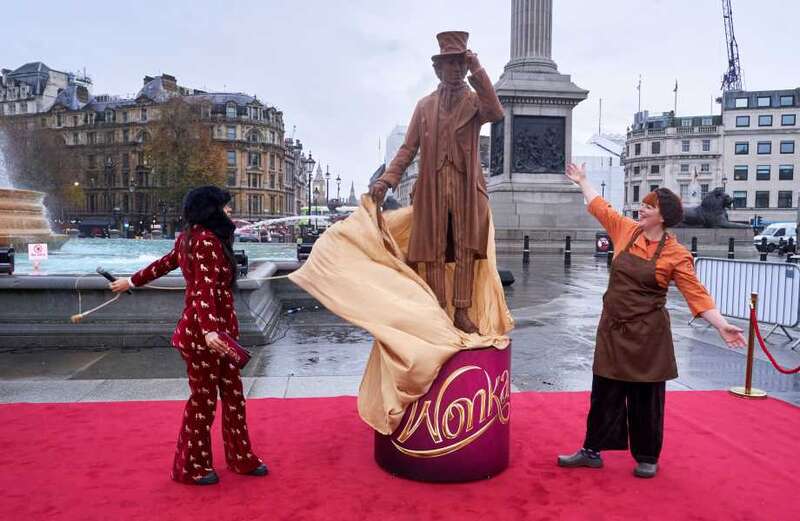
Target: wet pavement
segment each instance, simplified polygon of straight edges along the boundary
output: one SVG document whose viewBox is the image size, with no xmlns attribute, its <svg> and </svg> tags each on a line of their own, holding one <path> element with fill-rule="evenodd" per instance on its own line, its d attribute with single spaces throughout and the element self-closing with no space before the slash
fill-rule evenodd
<svg viewBox="0 0 800 521">
<path fill-rule="evenodd" d="M 594 337 L 608 276 L 605 259 L 585 255 L 575 256 L 570 266 L 565 268 L 562 256 L 534 256 L 526 267 L 518 256 L 498 259 L 499 268 L 513 271 L 516 281 L 505 293 L 517 325 L 512 333 L 513 390 L 559 391 L 586 390 L 590 389 Z M 41 402 L 182 399 L 188 395 L 184 363 L 172 348 L 114 349 L 94 349 L 88 345 L 85 349 L 35 349 L 13 350 L 0 348 L 0 402 Z M 297 310 L 285 310 L 271 345 L 251 347 L 255 356 L 243 373 L 247 395 L 253 397 L 273 396 L 282 397 L 356 394 L 372 341 L 369 334 L 312 304 Z M 743 384 L 745 360 L 744 351 L 726 348 L 715 332 L 700 321 L 688 326 L 690 315 L 681 295 L 672 288 L 668 304 L 671 315 L 680 377 L 667 385 L 670 390 L 721 389 Z M 754 386 L 768 391 L 770 395 L 800 405 L 800 375 L 780 375 L 759 351 L 754 370 Z M 769 346 L 780 363 L 793 367 L 800 365 L 800 352 L 791 350 L 785 337 L 774 334 Z"/>
</svg>

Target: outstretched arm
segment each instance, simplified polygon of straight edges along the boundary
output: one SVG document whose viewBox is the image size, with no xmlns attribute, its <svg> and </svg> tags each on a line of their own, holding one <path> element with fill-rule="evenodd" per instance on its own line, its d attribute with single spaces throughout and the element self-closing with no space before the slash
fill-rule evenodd
<svg viewBox="0 0 800 521">
<path fill-rule="evenodd" d="M 142 269 L 129 278 L 121 278 L 114 282 L 109 284 L 112 291 L 116 293 L 126 291 L 132 287 L 141 287 L 166 274 L 178 267 L 178 253 L 180 236 L 175 242 L 172 250 L 161 258 Z"/>
</svg>

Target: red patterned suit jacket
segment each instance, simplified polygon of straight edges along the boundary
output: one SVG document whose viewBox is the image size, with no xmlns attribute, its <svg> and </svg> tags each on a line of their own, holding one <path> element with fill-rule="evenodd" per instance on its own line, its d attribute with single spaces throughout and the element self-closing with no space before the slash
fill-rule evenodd
<svg viewBox="0 0 800 521">
<path fill-rule="evenodd" d="M 193 226 L 190 244 L 190 253 L 186 253 L 184 234 L 179 235 L 172 250 L 160 259 L 155 261 L 132 276 L 131 281 L 135 287 L 143 286 L 179 267 L 181 268 L 186 284 L 184 310 L 172 337 L 172 345 L 178 349 L 191 351 L 198 348 L 206 349 L 204 336 L 209 332 L 226 332 L 233 338 L 238 339 L 239 327 L 233 303 L 232 282 L 232 269 L 224 253 L 221 241 L 210 231 L 198 225 Z"/>
</svg>

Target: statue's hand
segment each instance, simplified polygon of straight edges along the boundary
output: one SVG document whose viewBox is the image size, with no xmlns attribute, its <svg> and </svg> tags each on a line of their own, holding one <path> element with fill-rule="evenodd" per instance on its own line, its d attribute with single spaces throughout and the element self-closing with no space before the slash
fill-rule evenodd
<svg viewBox="0 0 800 521">
<path fill-rule="evenodd" d="M 378 180 L 371 186 L 370 191 L 370 195 L 374 202 L 379 205 L 383 203 L 386 194 L 387 186 L 385 182 Z"/>
<path fill-rule="evenodd" d="M 466 64 L 470 73 L 474 73 L 480 69 L 481 67 L 477 54 L 470 50 L 467 50 L 465 56 Z"/>
</svg>

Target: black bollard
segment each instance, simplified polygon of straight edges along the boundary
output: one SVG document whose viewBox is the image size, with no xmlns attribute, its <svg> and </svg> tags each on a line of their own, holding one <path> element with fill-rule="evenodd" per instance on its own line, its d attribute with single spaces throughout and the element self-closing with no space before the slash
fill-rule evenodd
<svg viewBox="0 0 800 521">
<path fill-rule="evenodd" d="M 571 263 L 571 238 L 568 234 L 565 239 L 564 262 L 565 265 L 570 265 Z"/>
<path fill-rule="evenodd" d="M 523 249 L 523 264 L 527 264 L 529 263 L 530 251 L 529 236 L 525 234 L 524 238 Z"/>
<path fill-rule="evenodd" d="M 698 256 L 697 245 L 698 242 L 697 237 L 692 237 L 691 242 L 691 253 L 693 258 L 695 258 Z"/>
<path fill-rule="evenodd" d="M 767 260 L 767 239 L 766 237 L 762 237 L 760 248 L 760 261 L 762 262 L 766 262 Z"/>
<path fill-rule="evenodd" d="M 607 266 L 611 266 L 613 261 L 614 255 L 614 245 L 613 241 L 609 241 L 609 245 L 608 252 L 606 257 L 607 261 Z"/>
<path fill-rule="evenodd" d="M 731 237 L 728 242 L 728 251 L 727 258 L 730 259 L 735 259 L 734 246 L 734 239 L 735 238 Z"/>
</svg>

